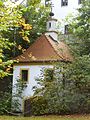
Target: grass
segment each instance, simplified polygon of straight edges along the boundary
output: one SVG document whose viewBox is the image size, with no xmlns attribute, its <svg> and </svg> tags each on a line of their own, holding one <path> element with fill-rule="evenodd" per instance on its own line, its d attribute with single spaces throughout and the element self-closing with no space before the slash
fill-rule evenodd
<svg viewBox="0 0 90 120">
<path fill-rule="evenodd" d="M 0 116 L 0 120 L 90 120 L 90 115 L 67 115 L 65 116 L 47 116 L 33 117 L 23 117 L 9 116 Z"/>
</svg>

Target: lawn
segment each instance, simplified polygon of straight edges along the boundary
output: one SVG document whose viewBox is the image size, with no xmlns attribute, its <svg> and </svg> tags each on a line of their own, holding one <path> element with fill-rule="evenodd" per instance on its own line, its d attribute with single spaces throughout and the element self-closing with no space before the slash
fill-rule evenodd
<svg viewBox="0 0 90 120">
<path fill-rule="evenodd" d="M 48 116 L 34 117 L 22 117 L 8 116 L 0 116 L 0 120 L 90 120 L 90 115 L 67 115 L 65 116 Z"/>
</svg>

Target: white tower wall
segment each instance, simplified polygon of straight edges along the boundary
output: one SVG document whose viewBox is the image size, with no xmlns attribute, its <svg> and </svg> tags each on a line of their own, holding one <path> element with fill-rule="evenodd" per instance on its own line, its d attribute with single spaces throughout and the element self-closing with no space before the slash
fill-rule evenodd
<svg viewBox="0 0 90 120">
<path fill-rule="evenodd" d="M 57 26 L 57 19 L 55 19 L 51 17 L 50 17 L 48 21 L 47 22 L 47 30 L 46 35 L 50 36 L 55 40 L 57 41 L 58 39 Z"/>
</svg>

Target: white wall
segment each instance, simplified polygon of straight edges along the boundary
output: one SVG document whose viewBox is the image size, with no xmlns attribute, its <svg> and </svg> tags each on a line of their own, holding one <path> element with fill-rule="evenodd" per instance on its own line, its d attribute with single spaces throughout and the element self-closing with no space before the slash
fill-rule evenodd
<svg viewBox="0 0 90 120">
<path fill-rule="evenodd" d="M 34 87 L 32 86 L 37 86 L 37 82 L 34 80 L 41 75 L 42 71 L 42 69 L 47 68 L 53 68 L 53 66 L 51 65 L 22 65 L 24 66 L 20 65 L 14 65 L 13 70 L 14 68 L 13 73 L 13 86 L 16 86 L 14 85 L 16 84 L 18 79 L 20 79 L 20 69 L 29 69 L 29 79 L 27 83 L 27 86 L 23 92 L 23 98 L 26 99 L 24 98 L 32 96 L 34 92 L 33 92 L 32 88 Z M 23 100 L 20 100 L 21 105 L 20 108 L 22 111 L 23 107 L 23 102 L 22 104 Z M 17 91 L 18 90 L 14 87 L 13 88 L 12 93 L 16 93 Z M 13 99 L 14 101 L 14 98 Z"/>
<path fill-rule="evenodd" d="M 60 31 L 62 31 L 63 34 L 64 32 L 64 27 L 67 23 L 64 21 L 66 17 L 67 16 L 71 14 L 75 16 L 77 14 L 77 10 L 76 9 L 81 5 L 78 4 L 78 0 L 68 0 L 68 5 L 66 6 L 61 6 L 61 0 L 51 0 L 54 5 L 53 10 L 53 11 L 55 15 L 53 16 L 61 22 Z"/>
<path fill-rule="evenodd" d="M 65 17 L 66 16 L 71 13 L 76 12 L 76 9 L 80 6 L 78 4 L 78 0 L 68 0 L 68 5 L 66 6 L 61 6 L 61 0 L 52 0 L 53 5 L 54 3 L 53 11 L 55 14 L 55 18 L 58 18 L 60 21 L 60 19 L 64 19 Z"/>
</svg>

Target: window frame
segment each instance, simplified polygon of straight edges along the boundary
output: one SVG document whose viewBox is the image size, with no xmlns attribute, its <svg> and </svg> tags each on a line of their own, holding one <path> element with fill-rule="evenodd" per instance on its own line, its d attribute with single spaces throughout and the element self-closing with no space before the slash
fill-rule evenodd
<svg viewBox="0 0 90 120">
<path fill-rule="evenodd" d="M 69 25 L 67 23 L 64 27 L 64 34 L 69 34 L 69 29 L 68 31 Z"/>
<path fill-rule="evenodd" d="M 21 79 L 23 83 L 25 83 L 29 82 L 29 68 L 21 68 L 20 71 L 20 79 Z M 22 72 L 23 70 L 27 70 L 28 71 L 27 80 L 28 81 L 24 81 L 24 79 L 22 79 Z"/>
<path fill-rule="evenodd" d="M 61 7 L 68 6 L 68 0 L 61 0 Z"/>
</svg>

